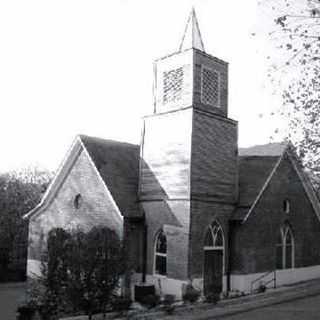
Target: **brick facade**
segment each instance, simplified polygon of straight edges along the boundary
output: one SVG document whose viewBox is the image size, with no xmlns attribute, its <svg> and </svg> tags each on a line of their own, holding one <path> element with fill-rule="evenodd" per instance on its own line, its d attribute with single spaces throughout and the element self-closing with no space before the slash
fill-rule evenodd
<svg viewBox="0 0 320 320">
<path fill-rule="evenodd" d="M 122 234 L 123 222 L 111 198 L 93 166 L 86 152 L 81 148 L 78 153 L 70 170 L 55 195 L 51 203 L 41 212 L 31 218 L 29 228 L 29 247 L 28 260 L 40 260 L 41 254 L 45 249 L 47 233 L 53 228 L 59 227 L 68 229 L 80 227 L 88 231 L 92 226 L 105 225 L 117 231 L 120 236 Z M 75 208 L 74 201 L 77 194 L 81 194 L 82 202 L 79 208 Z"/>
<path fill-rule="evenodd" d="M 245 223 L 235 229 L 233 236 L 231 256 L 232 256 L 231 269 L 233 274 L 245 274 L 270 271 L 276 269 L 276 242 L 281 228 L 285 222 L 289 223 L 292 229 L 294 237 L 295 257 L 295 268 L 317 265 L 320 265 L 320 248 L 318 244 L 320 236 L 320 226 L 319 219 L 310 202 L 302 183 L 289 158 L 286 155 L 281 162 L 259 201 Z M 285 213 L 283 209 L 283 201 L 287 199 L 290 201 L 290 213 Z"/>
</svg>

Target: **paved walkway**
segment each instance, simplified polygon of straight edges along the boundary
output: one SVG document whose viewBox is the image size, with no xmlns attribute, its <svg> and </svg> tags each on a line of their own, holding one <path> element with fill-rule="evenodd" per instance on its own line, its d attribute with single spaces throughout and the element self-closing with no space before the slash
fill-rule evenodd
<svg viewBox="0 0 320 320">
<path fill-rule="evenodd" d="M 173 315 L 169 316 L 163 311 L 150 311 L 145 313 L 135 314 L 131 314 L 130 319 L 142 320 L 149 320 L 162 319 L 171 320 L 175 319 L 188 320 L 196 319 L 201 320 L 225 318 L 230 319 L 245 319 L 250 314 L 247 312 L 252 312 L 253 318 L 247 318 L 250 319 L 258 320 L 269 319 L 280 319 L 278 318 L 272 317 L 272 312 L 266 317 L 261 319 L 253 312 L 263 308 L 265 309 L 271 306 L 285 306 L 286 303 L 291 303 L 290 306 L 294 305 L 294 301 L 301 303 L 302 300 L 306 300 L 311 301 L 313 296 L 320 303 L 320 279 L 314 279 L 314 280 L 290 286 L 282 287 L 274 289 L 270 289 L 266 292 L 261 294 L 251 295 L 238 298 L 222 300 L 217 305 L 207 304 L 195 304 L 187 306 L 176 307 Z M 87 320 L 87 316 L 79 316 L 81 317 L 69 318 L 75 320 Z M 128 317 L 117 318 L 108 316 L 107 319 L 128 319 Z M 103 316 L 99 315 L 93 318 L 96 320 L 101 320 Z M 306 318 L 300 318 L 303 319 L 310 319 Z M 291 318 L 283 318 L 287 319 Z"/>
<path fill-rule="evenodd" d="M 320 308 L 320 295 L 315 296 L 311 296 L 296 300 L 284 303 L 282 303 L 241 313 L 234 315 L 224 317 L 225 320 L 268 320 L 272 319 L 277 320 L 319 320 Z M 207 319 L 213 319 L 212 317 Z"/>
<path fill-rule="evenodd" d="M 15 320 L 16 318 L 16 309 L 19 303 L 24 299 L 25 295 L 26 284 L 24 283 L 8 283 L 4 284 L 0 284 L 0 319 L 3 320 Z"/>
<path fill-rule="evenodd" d="M 213 306 L 213 305 L 206 304 L 188 307 L 184 309 L 182 308 L 176 312 L 173 316 L 162 316 L 161 319 L 183 319 L 187 320 L 192 319 L 205 319 L 229 317 L 233 315 L 237 315 L 241 313 L 266 307 L 276 305 L 301 299 L 320 295 L 320 279 L 317 279 L 302 283 L 292 286 L 288 286 L 275 289 L 269 289 L 266 293 L 247 296 L 239 298 L 220 301 L 217 305 Z"/>
</svg>

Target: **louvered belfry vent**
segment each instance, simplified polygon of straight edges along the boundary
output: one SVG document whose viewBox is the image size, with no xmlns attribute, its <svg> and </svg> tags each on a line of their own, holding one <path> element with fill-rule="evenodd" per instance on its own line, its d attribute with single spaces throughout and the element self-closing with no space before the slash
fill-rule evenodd
<svg viewBox="0 0 320 320">
<path fill-rule="evenodd" d="M 203 67 L 202 69 L 201 96 L 201 101 L 202 103 L 216 107 L 219 107 L 219 73 L 215 71 Z"/>
<path fill-rule="evenodd" d="M 176 102 L 182 98 L 183 81 L 184 73 L 183 67 L 178 67 L 180 68 L 172 69 L 173 70 L 163 72 L 163 104 L 171 103 Z"/>
</svg>

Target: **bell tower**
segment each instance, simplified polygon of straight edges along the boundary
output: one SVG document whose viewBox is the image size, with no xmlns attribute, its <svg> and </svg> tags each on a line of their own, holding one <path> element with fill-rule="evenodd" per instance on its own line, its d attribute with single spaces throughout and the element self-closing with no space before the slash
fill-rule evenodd
<svg viewBox="0 0 320 320">
<path fill-rule="evenodd" d="M 232 211 L 237 200 L 238 171 L 237 162 L 237 122 L 228 118 L 228 63 L 206 53 L 194 9 L 191 10 L 178 51 L 154 62 L 154 103 L 153 114 L 144 117 L 141 146 L 140 161 L 139 200 L 145 214 L 145 221 L 147 229 L 147 274 L 154 274 L 154 240 L 160 229 L 166 237 L 167 244 L 166 277 L 186 280 L 190 275 L 199 276 L 202 269 L 201 261 L 203 232 L 212 222 L 214 215 L 222 215 L 225 220 Z"/>
<path fill-rule="evenodd" d="M 206 54 L 200 31 L 199 26 L 194 9 L 192 9 L 179 47 L 179 51 L 173 54 L 155 61 L 154 66 L 154 89 L 155 93 L 154 110 L 155 113 L 160 113 L 192 106 L 209 112 L 227 116 L 228 76 L 228 63 L 207 54 Z"/>
</svg>

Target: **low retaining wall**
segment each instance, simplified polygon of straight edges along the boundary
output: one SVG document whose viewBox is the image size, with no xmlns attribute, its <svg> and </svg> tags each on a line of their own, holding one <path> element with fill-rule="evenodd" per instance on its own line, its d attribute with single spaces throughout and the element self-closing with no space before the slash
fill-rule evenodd
<svg viewBox="0 0 320 320">
<path fill-rule="evenodd" d="M 317 278 L 320 278 L 320 267 L 319 265 L 313 266 L 301 268 L 297 268 L 280 270 L 276 270 L 276 287 L 280 286 L 292 284 Z M 246 293 L 250 293 L 251 289 L 251 284 L 252 282 L 265 274 L 266 273 L 259 273 L 239 275 L 231 275 L 231 290 L 238 290 Z M 253 289 L 256 289 L 261 283 L 265 283 L 272 279 L 274 275 L 272 272 L 268 276 L 255 283 Z M 269 287 L 273 286 L 273 281 L 267 285 Z"/>
</svg>

